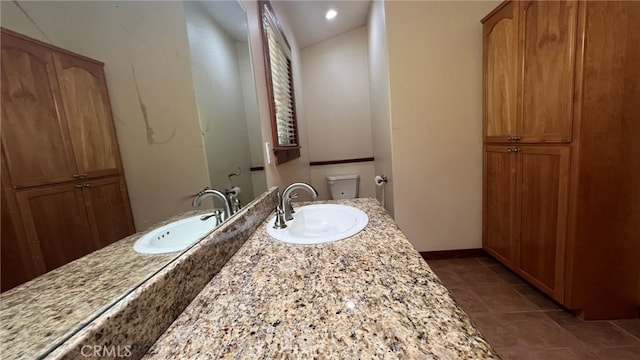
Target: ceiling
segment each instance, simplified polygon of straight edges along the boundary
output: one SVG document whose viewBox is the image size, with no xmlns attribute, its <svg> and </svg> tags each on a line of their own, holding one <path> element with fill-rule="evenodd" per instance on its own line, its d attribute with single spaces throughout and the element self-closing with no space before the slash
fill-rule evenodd
<svg viewBox="0 0 640 360">
<path fill-rule="evenodd" d="M 286 23 L 289 24 L 300 49 L 304 48 L 367 24 L 368 15 L 371 1 L 369 0 L 272 0 L 271 3 L 278 13 L 286 18 Z M 338 14 L 333 20 L 325 20 L 325 12 L 331 8 L 337 10 Z"/>
</svg>

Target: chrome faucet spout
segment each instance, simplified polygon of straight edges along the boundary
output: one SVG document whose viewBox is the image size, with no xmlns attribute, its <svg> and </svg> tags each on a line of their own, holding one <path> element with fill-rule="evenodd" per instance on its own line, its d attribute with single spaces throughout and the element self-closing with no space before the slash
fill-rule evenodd
<svg viewBox="0 0 640 360">
<path fill-rule="evenodd" d="M 230 217 L 232 215 L 229 202 L 226 196 L 221 192 L 217 190 L 205 188 L 205 189 L 198 193 L 194 198 L 192 202 L 192 207 L 200 207 L 203 199 L 207 197 L 211 196 L 215 197 L 219 199 L 223 202 L 225 211 L 225 219 Z"/>
<path fill-rule="evenodd" d="M 303 189 L 307 191 L 311 196 L 312 200 L 315 200 L 317 198 L 318 194 L 315 188 L 307 183 L 301 182 L 293 183 L 286 187 L 282 194 L 281 202 L 280 207 L 283 212 L 284 210 L 284 219 L 287 221 L 292 220 L 294 211 L 291 202 L 292 199 L 297 197 L 297 194 L 289 195 L 294 191 L 298 189 Z"/>
</svg>

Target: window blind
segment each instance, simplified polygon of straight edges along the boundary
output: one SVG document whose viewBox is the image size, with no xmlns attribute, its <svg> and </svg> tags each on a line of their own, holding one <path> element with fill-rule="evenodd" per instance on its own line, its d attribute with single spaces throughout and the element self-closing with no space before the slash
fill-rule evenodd
<svg viewBox="0 0 640 360">
<path fill-rule="evenodd" d="M 263 20 L 267 35 L 269 62 L 271 77 L 277 134 L 279 146 L 297 146 L 298 142 L 296 138 L 296 123 L 294 107 L 294 101 L 292 81 L 292 67 L 290 57 L 283 47 L 282 40 L 268 16 L 265 16 Z"/>
</svg>

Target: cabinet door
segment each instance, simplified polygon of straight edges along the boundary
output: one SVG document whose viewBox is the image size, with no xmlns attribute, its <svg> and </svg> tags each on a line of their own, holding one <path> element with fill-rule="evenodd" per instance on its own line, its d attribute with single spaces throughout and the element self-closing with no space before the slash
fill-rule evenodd
<svg viewBox="0 0 640 360">
<path fill-rule="evenodd" d="M 522 46 L 523 70 L 521 93 L 522 109 L 517 131 L 521 142 L 570 142 L 571 136 L 573 109 L 574 75 L 577 20 L 577 1 L 530 1 L 521 5 L 520 24 L 520 33 Z"/>
<path fill-rule="evenodd" d="M 93 234 L 98 243 L 100 248 L 104 247 L 114 242 L 134 233 L 134 229 L 128 196 L 125 183 L 123 177 L 112 177 L 112 178 L 96 180 L 88 182 L 82 184 L 83 188 L 84 198 Z"/>
<path fill-rule="evenodd" d="M 64 114 L 61 110 L 53 60 L 49 52 L 41 46 L 13 35 L 3 30 L 1 40 L 1 88 L 2 146 L 5 153 L 11 184 L 15 188 L 74 180 L 73 175 L 77 173 L 71 147 L 67 144 L 69 136 Z"/>
<path fill-rule="evenodd" d="M 508 266 L 515 267 L 516 246 L 515 241 L 516 230 L 515 217 L 516 156 L 511 147 L 503 146 L 486 146 L 484 154 L 483 209 L 483 248 Z"/>
<path fill-rule="evenodd" d="M 1 291 L 3 292 L 32 279 L 42 274 L 46 271 L 42 260 L 42 256 L 38 247 L 31 247 L 24 233 L 24 228 L 16 200 L 15 191 L 10 185 L 11 183 L 8 178 L 8 171 L 6 171 L 6 163 L 3 152 L 2 156 L 0 192 L 1 190 L 0 224 L 1 230 L 0 259 Z"/>
<path fill-rule="evenodd" d="M 519 273 L 529 280 L 540 289 L 561 302 L 563 298 L 564 257 L 566 230 L 566 219 L 570 158 L 570 150 L 568 146 L 545 146 L 541 147 L 531 146 L 520 146 L 518 151 L 517 178 L 518 189 L 516 197 L 519 227 L 518 266 Z"/>
<path fill-rule="evenodd" d="M 509 2 L 483 22 L 484 72 L 484 130 L 485 142 L 505 142 L 516 135 L 518 60 L 518 2 Z"/>
<path fill-rule="evenodd" d="M 54 55 L 57 74 L 65 113 L 68 120 L 70 136 L 78 170 L 82 177 L 93 177 L 119 174 L 121 167 L 119 153 L 102 64 L 87 59 L 56 52 Z"/>
<path fill-rule="evenodd" d="M 79 184 L 64 184 L 62 185 L 54 185 L 41 188 L 20 190 L 16 192 L 17 201 L 27 237 L 31 243 L 38 244 L 42 254 L 47 272 L 96 250 L 97 246 L 92 239 L 83 198 L 82 189 Z"/>
</svg>

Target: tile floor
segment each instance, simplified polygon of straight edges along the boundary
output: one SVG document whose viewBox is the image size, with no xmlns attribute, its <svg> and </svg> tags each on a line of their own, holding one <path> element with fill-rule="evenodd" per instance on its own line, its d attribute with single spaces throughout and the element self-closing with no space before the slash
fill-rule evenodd
<svg viewBox="0 0 640 360">
<path fill-rule="evenodd" d="M 468 314 L 473 322 L 504 360 L 517 359 L 546 360 L 565 359 L 572 360 L 609 359 L 622 360 L 631 359 L 640 360 L 640 319 L 605 321 L 582 321 L 560 307 L 547 297 L 530 286 L 505 267 L 489 257 L 440 260 L 427 260 L 429 265 L 449 290 L 454 298 Z"/>
</svg>

